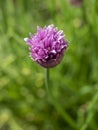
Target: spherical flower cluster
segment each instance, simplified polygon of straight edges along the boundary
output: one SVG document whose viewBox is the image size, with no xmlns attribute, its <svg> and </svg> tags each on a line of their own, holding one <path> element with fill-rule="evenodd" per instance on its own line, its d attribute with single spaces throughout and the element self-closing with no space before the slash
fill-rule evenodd
<svg viewBox="0 0 98 130">
<path fill-rule="evenodd" d="M 37 27 L 37 33 L 34 35 L 30 34 L 30 38 L 24 38 L 24 40 L 28 45 L 29 43 L 30 49 L 30 55 L 33 60 L 42 66 L 46 68 L 49 68 L 54 67 L 60 63 L 64 55 L 64 53 L 66 49 L 68 46 L 68 41 L 64 39 L 64 34 L 62 30 L 58 31 L 58 29 L 52 25 L 48 25 L 50 26 L 46 26 L 43 28 Z"/>
</svg>

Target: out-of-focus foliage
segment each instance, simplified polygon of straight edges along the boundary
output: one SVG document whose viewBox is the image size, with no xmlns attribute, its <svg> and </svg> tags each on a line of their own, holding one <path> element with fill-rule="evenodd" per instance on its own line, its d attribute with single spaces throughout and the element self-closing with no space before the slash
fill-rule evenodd
<svg viewBox="0 0 98 130">
<path fill-rule="evenodd" d="M 81 6 L 77 6 L 70 4 L 69 0 L 0 0 L 0 130 L 72 130 L 76 129 L 81 130 L 98 130 L 98 0 L 84 0 Z M 48 101 L 48 95 L 45 88 L 44 77 L 44 69 L 32 61 L 29 57 L 29 51 L 28 47 L 23 40 L 26 36 L 28 37 L 29 32 L 36 33 L 36 25 L 44 26 L 49 24 L 53 24 L 66 33 L 66 36 L 70 43 L 62 63 L 58 66 L 50 70 L 51 80 L 51 84 L 50 88 L 53 95 L 58 102 L 57 105 L 53 105 L 49 99 Z"/>
</svg>

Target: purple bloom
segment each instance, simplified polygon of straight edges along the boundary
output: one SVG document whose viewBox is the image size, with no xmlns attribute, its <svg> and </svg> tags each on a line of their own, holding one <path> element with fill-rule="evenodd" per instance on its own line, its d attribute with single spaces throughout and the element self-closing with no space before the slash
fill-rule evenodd
<svg viewBox="0 0 98 130">
<path fill-rule="evenodd" d="M 30 47 L 30 55 L 33 60 L 38 63 L 42 66 L 46 68 L 50 68 L 55 66 L 60 63 L 64 55 L 64 53 L 67 47 L 68 47 L 68 43 L 67 40 L 64 39 L 64 34 L 62 30 L 58 31 L 58 30 L 54 25 L 50 25 L 48 26 L 46 28 L 46 26 L 43 28 L 37 27 L 37 33 L 34 35 L 30 34 L 30 38 L 24 38 L 24 41 L 28 43 Z"/>
<path fill-rule="evenodd" d="M 70 2 L 72 5 L 80 7 L 82 5 L 83 1 L 84 0 L 70 0 Z"/>
</svg>

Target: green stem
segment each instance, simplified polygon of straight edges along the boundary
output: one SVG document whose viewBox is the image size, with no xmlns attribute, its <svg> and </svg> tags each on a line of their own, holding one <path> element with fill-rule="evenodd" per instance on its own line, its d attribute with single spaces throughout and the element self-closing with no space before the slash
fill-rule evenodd
<svg viewBox="0 0 98 130">
<path fill-rule="evenodd" d="M 98 91 L 93 98 L 89 106 L 88 110 L 88 114 L 84 124 L 83 125 L 80 130 L 86 130 L 89 124 L 93 117 L 95 113 L 95 110 L 94 109 L 96 104 L 98 100 Z"/>
<path fill-rule="evenodd" d="M 0 1 L 0 6 L 3 19 L 3 24 L 4 30 L 6 33 L 8 28 L 8 24 L 7 21 L 8 23 L 7 18 L 7 13 L 6 4 L 6 0 L 4 1 Z M 1 26 L 2 26 L 2 25 L 1 24 Z"/>
<path fill-rule="evenodd" d="M 54 107 L 55 107 L 62 117 L 73 129 L 77 130 L 77 125 L 67 112 L 66 112 L 60 104 L 59 102 L 58 104 L 58 102 L 53 96 L 50 90 L 49 89 L 49 69 L 46 69 L 45 72 L 45 85 L 49 95 L 50 95 L 51 102 Z"/>
<path fill-rule="evenodd" d="M 49 69 L 47 67 L 45 70 L 45 84 L 48 94 L 49 92 Z"/>
</svg>

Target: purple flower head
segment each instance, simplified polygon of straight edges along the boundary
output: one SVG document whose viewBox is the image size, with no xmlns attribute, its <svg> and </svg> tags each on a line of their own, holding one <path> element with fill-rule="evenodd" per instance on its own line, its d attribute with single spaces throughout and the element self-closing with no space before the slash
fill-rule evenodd
<svg viewBox="0 0 98 130">
<path fill-rule="evenodd" d="M 34 35 L 30 34 L 30 38 L 24 38 L 24 40 L 28 45 L 29 43 L 30 49 L 30 55 L 33 60 L 38 63 L 42 66 L 46 68 L 49 68 L 54 67 L 60 63 L 64 55 L 64 53 L 67 47 L 68 47 L 68 43 L 67 40 L 64 39 L 64 34 L 62 30 L 58 31 L 58 30 L 54 25 L 51 25 L 47 26 L 46 28 L 46 26 L 43 28 L 37 27 L 37 33 Z"/>
<path fill-rule="evenodd" d="M 82 5 L 83 1 L 84 0 L 70 0 L 70 3 L 75 6 L 80 7 Z"/>
</svg>

